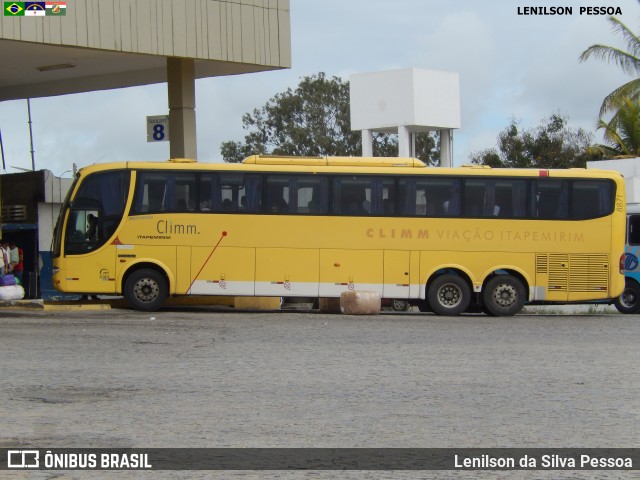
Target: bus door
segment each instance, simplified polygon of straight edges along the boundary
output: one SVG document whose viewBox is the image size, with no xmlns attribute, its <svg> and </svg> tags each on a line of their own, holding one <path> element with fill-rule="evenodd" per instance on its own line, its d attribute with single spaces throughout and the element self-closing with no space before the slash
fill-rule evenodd
<svg viewBox="0 0 640 480">
<path fill-rule="evenodd" d="M 60 281 L 66 281 L 68 292 L 91 293 L 116 293 L 116 267 L 117 257 L 116 232 L 123 218 L 129 192 L 131 172 L 123 170 L 92 173 L 84 178 L 78 189 L 73 200 L 68 205 L 66 212 L 66 221 L 64 229 L 64 256 L 60 265 L 64 271 L 64 278 Z"/>
<path fill-rule="evenodd" d="M 113 231 L 102 207 L 98 202 L 86 199 L 78 199 L 68 211 L 65 240 L 65 267 L 68 290 L 72 292 L 116 293 L 115 277 L 116 259 L 117 255 L 116 246 L 108 241 Z"/>
</svg>

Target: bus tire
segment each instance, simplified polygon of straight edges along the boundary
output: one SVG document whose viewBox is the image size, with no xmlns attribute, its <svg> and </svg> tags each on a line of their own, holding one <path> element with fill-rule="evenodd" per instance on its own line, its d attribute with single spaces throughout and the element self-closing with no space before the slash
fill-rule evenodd
<svg viewBox="0 0 640 480">
<path fill-rule="evenodd" d="M 498 316 L 511 316 L 515 315 L 521 311 L 525 303 L 525 289 L 521 281 L 512 275 L 496 275 L 488 281 L 483 291 L 483 299 L 485 307 L 491 315 Z"/>
<path fill-rule="evenodd" d="M 133 272 L 127 279 L 124 286 L 124 295 L 126 299 L 133 308 L 144 311 L 153 311 L 158 309 L 163 304 L 166 297 L 168 289 L 166 280 L 162 274 L 153 269 L 144 268 Z"/>
<path fill-rule="evenodd" d="M 623 292 L 619 297 L 615 299 L 614 304 L 616 308 L 620 313 L 627 314 L 632 314 L 640 312 L 640 285 L 633 281 L 627 281 Z"/>
<path fill-rule="evenodd" d="M 451 274 L 447 274 L 436 278 L 430 285 L 428 291 L 428 302 L 430 307 L 433 312 L 439 315 L 455 316 L 459 315 L 465 311 L 469 305 L 471 298 L 471 293 L 470 288 L 466 281 L 460 276 Z"/>
</svg>

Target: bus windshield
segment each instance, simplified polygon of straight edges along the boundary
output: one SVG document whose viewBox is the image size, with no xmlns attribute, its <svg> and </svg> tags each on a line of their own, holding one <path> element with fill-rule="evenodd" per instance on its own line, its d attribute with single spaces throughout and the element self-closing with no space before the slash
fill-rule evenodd
<svg viewBox="0 0 640 480">
<path fill-rule="evenodd" d="M 100 247 L 110 238 L 117 228 L 124 214 L 129 187 L 130 172 L 122 170 L 110 172 L 95 173 L 86 177 L 78 189 L 73 201 L 68 204 L 68 213 L 65 238 L 65 254 L 78 254 L 90 252 Z"/>
</svg>

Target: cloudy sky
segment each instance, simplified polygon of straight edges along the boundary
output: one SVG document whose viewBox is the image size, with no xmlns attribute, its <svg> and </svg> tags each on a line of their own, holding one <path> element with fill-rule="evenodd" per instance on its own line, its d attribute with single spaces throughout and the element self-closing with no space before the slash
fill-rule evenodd
<svg viewBox="0 0 640 480">
<path fill-rule="evenodd" d="M 457 72 L 460 78 L 462 127 L 454 133 L 454 164 L 468 163 L 469 153 L 495 146 L 497 134 L 515 117 L 524 128 L 536 127 L 542 119 L 558 111 L 569 118 L 570 126 L 594 132 L 594 139 L 601 142 L 601 134 L 595 132 L 598 110 L 604 95 L 630 79 L 616 67 L 594 59 L 582 64 L 577 59 L 583 50 L 596 42 L 623 47 L 622 40 L 614 35 L 605 15 L 580 15 L 579 6 L 621 7 L 619 18 L 635 31 L 640 31 L 640 6 L 637 0 L 485 0 L 291 0 L 292 66 L 290 70 L 197 80 L 196 89 L 199 161 L 222 162 L 219 147 L 224 140 L 243 140 L 242 114 L 266 103 L 273 95 L 298 84 L 301 77 L 322 71 L 348 80 L 351 74 L 412 67 Z M 165 160 L 169 154 L 168 143 L 152 144 L 146 143 L 146 116 L 164 114 L 168 112 L 166 84 L 31 100 L 31 107 L 36 169 L 48 168 L 58 175 L 68 176 L 73 162 L 80 166 L 118 160 Z M 8 173 L 31 167 L 26 100 L 0 102 L 0 122 Z M 518 16 L 518 6 L 573 6 L 573 16 Z"/>
</svg>

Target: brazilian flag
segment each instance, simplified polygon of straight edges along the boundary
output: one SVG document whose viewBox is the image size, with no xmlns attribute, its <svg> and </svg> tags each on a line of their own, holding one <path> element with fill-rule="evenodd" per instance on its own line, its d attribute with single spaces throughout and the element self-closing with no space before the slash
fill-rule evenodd
<svg viewBox="0 0 640 480">
<path fill-rule="evenodd" d="M 24 16 L 25 9 L 24 6 L 24 2 L 8 2 L 4 1 L 4 16 Z"/>
</svg>

